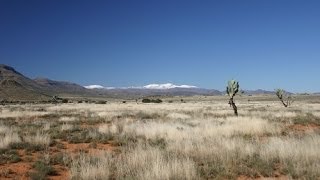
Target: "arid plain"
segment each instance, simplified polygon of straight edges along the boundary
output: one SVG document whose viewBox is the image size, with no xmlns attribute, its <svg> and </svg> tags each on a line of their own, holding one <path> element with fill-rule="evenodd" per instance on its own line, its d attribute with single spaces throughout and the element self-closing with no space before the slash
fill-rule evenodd
<svg viewBox="0 0 320 180">
<path fill-rule="evenodd" d="M 138 101 L 108 100 L 107 104 L 81 103 L 46 104 L 2 105 L 0 111 L 0 179 L 152 179 L 261 179 L 265 178 L 278 179 L 320 179 L 320 96 L 296 96 L 292 107 L 284 108 L 275 96 L 267 95 L 264 96 L 248 96 L 234 97 L 239 110 L 239 116 L 235 117 L 226 96 L 204 96 L 165 98 L 161 104 L 145 104 Z"/>
</svg>

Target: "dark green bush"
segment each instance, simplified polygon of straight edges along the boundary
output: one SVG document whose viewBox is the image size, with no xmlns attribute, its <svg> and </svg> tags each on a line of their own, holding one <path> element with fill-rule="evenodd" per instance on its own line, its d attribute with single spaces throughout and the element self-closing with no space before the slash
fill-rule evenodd
<svg viewBox="0 0 320 180">
<path fill-rule="evenodd" d="M 68 103 L 69 102 L 68 99 L 64 99 L 63 98 L 62 103 Z"/>
<path fill-rule="evenodd" d="M 146 98 L 141 101 L 144 103 L 162 103 L 162 100 L 160 99 L 150 99 Z"/>
<path fill-rule="evenodd" d="M 35 169 L 35 172 L 31 172 L 30 175 L 31 179 L 35 180 L 46 179 L 47 179 L 46 176 L 51 175 L 51 176 L 53 175 L 57 175 L 57 173 L 53 167 L 46 163 L 42 161 L 37 161 L 33 164 L 33 168 Z"/>
<path fill-rule="evenodd" d="M 94 104 L 106 104 L 107 102 L 108 101 L 101 100 L 99 101 L 98 101 Z"/>
<path fill-rule="evenodd" d="M 157 100 L 153 100 L 153 103 L 162 103 L 162 100 L 160 99 L 155 99 Z"/>
<path fill-rule="evenodd" d="M 143 99 L 142 102 L 143 103 L 151 103 L 151 100 L 146 98 L 147 99 Z"/>
<path fill-rule="evenodd" d="M 17 151 L 15 150 L 0 150 L 0 165 L 8 163 L 13 163 L 20 162 L 21 160 L 21 159 Z"/>
</svg>

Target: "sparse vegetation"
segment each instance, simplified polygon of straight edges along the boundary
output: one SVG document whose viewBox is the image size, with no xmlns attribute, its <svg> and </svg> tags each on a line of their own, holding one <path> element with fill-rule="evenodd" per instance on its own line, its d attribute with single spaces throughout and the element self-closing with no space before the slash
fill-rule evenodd
<svg viewBox="0 0 320 180">
<path fill-rule="evenodd" d="M 86 103 L 64 104 L 15 105 L 1 106 L 0 125 L 0 163 L 1 169 L 0 178 L 22 178 L 26 173 L 30 179 L 50 179 L 50 175 L 62 179 L 137 179 L 236 179 L 242 176 L 249 179 L 260 178 L 273 178 L 280 177 L 296 179 L 317 179 L 320 175 L 318 164 L 320 164 L 320 155 L 318 150 L 320 146 L 320 108 L 319 104 L 304 100 L 298 100 L 297 105 L 290 108 L 283 108 L 279 105 L 274 105 L 272 96 L 263 98 L 251 96 L 249 103 L 244 95 L 236 100 L 242 106 L 238 117 L 234 117 L 234 113 L 230 111 L 223 97 L 208 97 L 203 101 L 199 101 L 197 97 L 184 97 L 185 103 L 181 106 L 177 106 L 181 101 L 181 97 L 164 99 L 166 103 L 172 101 L 177 103 L 149 104 L 142 103 L 138 104 L 134 101 L 123 104 L 118 100 L 105 104 Z M 13 170 L 18 166 L 32 168 L 22 172 Z"/>
<path fill-rule="evenodd" d="M 30 175 L 31 179 L 35 180 L 39 180 L 46 179 L 47 176 L 50 175 L 56 175 L 57 173 L 53 167 L 47 163 L 42 161 L 36 161 L 33 165 L 34 171 L 30 173 Z"/>
<path fill-rule="evenodd" d="M 8 163 L 16 163 L 21 161 L 21 159 L 17 151 L 15 150 L 0 150 L 0 165 Z"/>
</svg>

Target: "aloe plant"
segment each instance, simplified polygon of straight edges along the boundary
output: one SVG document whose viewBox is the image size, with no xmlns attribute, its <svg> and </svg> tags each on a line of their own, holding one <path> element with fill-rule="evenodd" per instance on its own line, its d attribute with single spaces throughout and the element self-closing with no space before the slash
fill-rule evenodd
<svg viewBox="0 0 320 180">
<path fill-rule="evenodd" d="M 281 89 L 276 89 L 275 91 L 277 96 L 284 106 L 285 107 L 289 107 L 293 102 L 294 101 L 292 96 L 286 93 L 285 90 Z"/>
<path fill-rule="evenodd" d="M 229 105 L 233 108 L 234 112 L 234 113 L 237 117 L 238 115 L 237 107 L 234 102 L 234 97 L 239 91 L 239 82 L 234 80 L 230 80 L 232 81 L 228 81 L 228 86 L 226 87 L 226 91 L 230 98 L 229 101 Z"/>
</svg>

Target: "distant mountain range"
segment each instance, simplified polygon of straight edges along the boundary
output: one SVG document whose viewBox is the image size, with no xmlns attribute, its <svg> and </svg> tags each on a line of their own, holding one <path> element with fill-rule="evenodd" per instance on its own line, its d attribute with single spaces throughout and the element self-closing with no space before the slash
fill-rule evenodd
<svg viewBox="0 0 320 180">
<path fill-rule="evenodd" d="M 104 87 L 100 85 L 96 85 L 82 86 L 74 83 L 62 81 L 56 81 L 44 78 L 31 79 L 18 72 L 12 67 L 2 64 L 0 67 L 0 100 L 11 100 L 28 101 L 33 100 L 38 101 L 42 101 L 50 100 L 54 96 L 71 97 L 69 96 L 78 97 L 103 97 L 126 98 L 138 98 L 148 96 L 183 96 L 204 95 L 208 96 L 215 95 L 223 95 L 226 93 L 213 89 L 205 89 L 190 85 L 177 85 L 169 83 L 163 84 L 150 84 L 145 86 L 139 87 L 116 88 L 114 87 Z M 272 94 L 275 92 L 258 89 L 253 91 L 249 90 L 244 91 L 244 94 L 250 95 L 261 94 Z"/>
<path fill-rule="evenodd" d="M 84 86 L 85 88 L 93 90 L 102 91 L 134 92 L 142 92 L 146 93 L 148 92 L 152 94 L 165 94 L 167 93 L 172 95 L 176 94 L 175 93 L 179 95 L 181 93 L 184 95 L 222 95 L 225 93 L 224 92 L 212 89 L 198 88 L 197 86 L 189 85 L 176 85 L 171 83 L 168 83 L 164 84 L 152 84 L 139 87 L 105 87 L 101 85 L 94 85 Z M 255 90 L 243 90 L 242 93 L 246 95 L 268 94 L 274 94 L 274 91 L 270 91 L 259 89 Z"/>
<path fill-rule="evenodd" d="M 155 96 L 182 96 L 203 95 L 222 95 L 221 91 L 208 89 L 194 88 L 177 88 L 179 87 L 173 88 L 165 88 L 161 89 L 157 88 L 146 88 L 130 87 L 128 88 L 115 88 L 109 89 L 111 88 L 96 89 L 92 89 L 92 91 L 94 91 L 98 93 L 99 94 L 104 94 L 113 97 L 129 97 L 127 96 L 134 97 Z"/>
<path fill-rule="evenodd" d="M 255 90 L 243 90 L 245 95 L 250 95 L 265 94 L 274 94 L 274 91 L 270 91 L 259 89 Z"/>
</svg>

